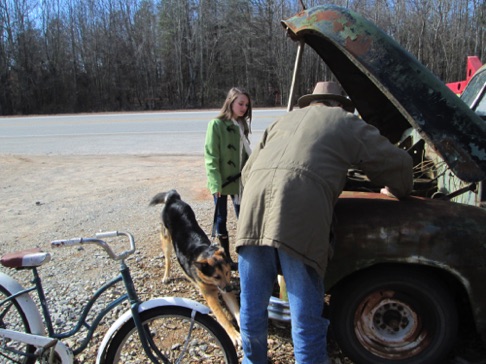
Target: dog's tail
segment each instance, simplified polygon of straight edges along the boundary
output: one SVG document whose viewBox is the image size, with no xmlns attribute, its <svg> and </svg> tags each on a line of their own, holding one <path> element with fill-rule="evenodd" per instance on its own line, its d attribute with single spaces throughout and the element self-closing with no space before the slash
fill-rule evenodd
<svg viewBox="0 0 486 364">
<path fill-rule="evenodd" d="M 165 192 L 159 193 L 153 197 L 149 205 L 152 206 L 159 204 L 166 204 L 171 202 L 172 201 L 176 200 L 180 200 L 180 196 L 176 190 L 172 188 L 172 190 Z"/>
</svg>

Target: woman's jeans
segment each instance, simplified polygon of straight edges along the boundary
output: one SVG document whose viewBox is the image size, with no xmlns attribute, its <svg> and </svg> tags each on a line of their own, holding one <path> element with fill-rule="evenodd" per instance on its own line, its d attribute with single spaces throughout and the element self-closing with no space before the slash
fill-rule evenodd
<svg viewBox="0 0 486 364">
<path fill-rule="evenodd" d="M 216 235 L 221 235 L 226 236 L 228 235 L 227 224 L 227 219 L 228 211 L 227 213 L 228 199 L 228 195 L 221 195 L 219 198 L 213 195 L 215 206 L 215 213 L 214 230 L 216 233 Z M 235 196 L 231 195 L 235 211 L 236 216 L 238 219 L 240 205 L 235 203 Z"/>
<path fill-rule="evenodd" d="M 329 321 L 322 316 L 324 305 L 324 283 L 315 270 L 282 250 L 270 247 L 254 246 L 244 246 L 239 248 L 238 255 L 241 292 L 240 299 L 241 305 L 240 318 L 241 322 L 240 329 L 243 344 L 244 356 L 243 363 L 267 364 L 268 307 L 270 299 L 278 273 L 278 259 L 280 264 L 286 284 L 291 314 L 291 330 L 296 364 L 315 364 L 328 363 L 327 348 L 327 332 Z"/>
</svg>

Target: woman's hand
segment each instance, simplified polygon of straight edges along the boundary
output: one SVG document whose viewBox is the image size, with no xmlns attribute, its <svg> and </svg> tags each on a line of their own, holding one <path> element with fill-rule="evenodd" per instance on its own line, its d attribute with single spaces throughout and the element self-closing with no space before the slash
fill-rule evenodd
<svg viewBox="0 0 486 364">
<path fill-rule="evenodd" d="M 217 192 L 212 195 L 216 198 L 222 197 L 221 196 L 221 192 Z"/>
</svg>

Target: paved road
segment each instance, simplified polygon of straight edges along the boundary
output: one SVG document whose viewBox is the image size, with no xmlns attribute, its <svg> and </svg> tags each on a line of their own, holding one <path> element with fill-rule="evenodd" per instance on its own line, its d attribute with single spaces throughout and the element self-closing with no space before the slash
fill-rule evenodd
<svg viewBox="0 0 486 364">
<path fill-rule="evenodd" d="M 216 116 L 218 110 L 199 111 L 122 113 L 106 113 L 48 116 L 16 117 L 6 117 L 0 118 L 0 154 L 45 155 L 132 154 L 202 154 L 206 129 L 208 121 Z M 253 146 L 259 141 L 264 130 L 268 125 L 286 112 L 284 108 L 253 110 L 252 134 L 250 138 Z"/>
</svg>

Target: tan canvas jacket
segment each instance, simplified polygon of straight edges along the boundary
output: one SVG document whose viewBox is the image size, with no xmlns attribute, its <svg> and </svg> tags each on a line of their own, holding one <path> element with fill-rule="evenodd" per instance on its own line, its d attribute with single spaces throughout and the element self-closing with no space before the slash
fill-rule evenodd
<svg viewBox="0 0 486 364">
<path fill-rule="evenodd" d="M 265 132 L 259 145 L 255 148 L 242 173 L 244 189 L 237 231 L 236 248 L 246 245 L 262 245 L 285 249 L 289 253 L 299 258 L 323 275 L 327 266 L 329 245 L 329 232 L 334 206 L 345 185 L 347 170 L 353 165 L 363 170 L 375 184 L 387 186 L 398 197 L 408 196 L 412 188 L 412 159 L 407 153 L 393 145 L 373 127 L 356 116 L 337 107 L 329 107 L 319 104 L 292 111 L 270 126 Z"/>
</svg>

